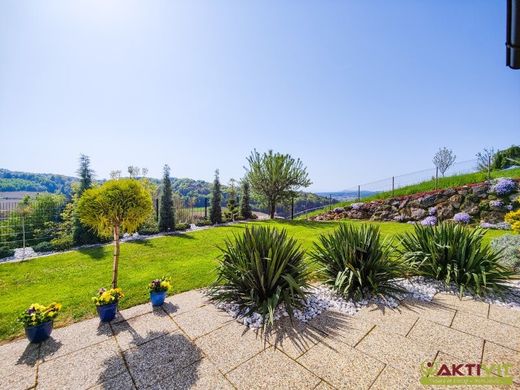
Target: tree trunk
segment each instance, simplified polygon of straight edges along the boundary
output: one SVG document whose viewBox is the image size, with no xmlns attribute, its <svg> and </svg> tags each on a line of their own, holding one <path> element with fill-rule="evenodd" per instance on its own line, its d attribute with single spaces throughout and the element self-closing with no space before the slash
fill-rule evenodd
<svg viewBox="0 0 520 390">
<path fill-rule="evenodd" d="M 276 206 L 276 202 L 274 201 L 270 201 L 269 204 L 269 209 L 270 219 L 274 219 L 275 215 Z"/>
<path fill-rule="evenodd" d="M 119 226 L 115 225 L 113 230 L 114 236 L 114 242 L 113 263 L 113 271 L 112 288 L 117 288 L 118 270 L 118 265 L 120 250 L 120 245 Z"/>
</svg>

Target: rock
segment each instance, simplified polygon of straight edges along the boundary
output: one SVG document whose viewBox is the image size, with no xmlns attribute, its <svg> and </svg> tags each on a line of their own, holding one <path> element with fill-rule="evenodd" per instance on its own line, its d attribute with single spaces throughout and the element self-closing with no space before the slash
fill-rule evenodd
<svg viewBox="0 0 520 390">
<path fill-rule="evenodd" d="M 338 207 L 339 208 L 334 208 L 333 212 L 337 214 L 344 212 L 345 210 L 344 208 Z"/>
<path fill-rule="evenodd" d="M 420 220 L 424 218 L 427 214 L 427 211 L 421 208 L 415 208 L 410 210 L 411 214 L 411 218 L 414 220 Z"/>
<path fill-rule="evenodd" d="M 439 220 L 444 220 L 453 218 L 454 214 L 455 214 L 453 206 L 449 203 L 444 203 L 446 204 L 439 205 L 437 208 L 437 216 Z"/>
<path fill-rule="evenodd" d="M 464 200 L 464 198 L 462 195 L 458 194 L 457 194 L 455 195 L 454 195 L 449 198 L 449 202 L 455 209 L 459 209 L 461 206 Z"/>
<path fill-rule="evenodd" d="M 439 195 L 435 194 L 430 194 L 418 199 L 419 205 L 423 207 L 430 207 L 437 203 L 438 203 L 438 201 Z"/>
</svg>

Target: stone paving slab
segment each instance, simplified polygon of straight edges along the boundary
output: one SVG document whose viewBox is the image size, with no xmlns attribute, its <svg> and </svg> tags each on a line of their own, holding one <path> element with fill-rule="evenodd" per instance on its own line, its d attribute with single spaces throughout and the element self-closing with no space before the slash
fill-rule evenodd
<svg viewBox="0 0 520 390">
<path fill-rule="evenodd" d="M 489 319 L 516 327 L 520 327 L 520 310 L 513 310 L 510 308 L 502 306 L 491 304 L 489 312 Z"/>
<path fill-rule="evenodd" d="M 453 300 L 459 297 L 439 293 L 434 303 L 406 301 L 396 310 L 363 309 L 354 317 L 328 310 L 308 323 L 285 319 L 269 332 L 250 330 L 207 301 L 199 290 L 168 297 L 164 307 L 152 309 L 149 303 L 121 311 L 110 325 L 100 323 L 95 319 L 80 322 L 54 331 L 51 339 L 39 345 L 31 345 L 24 339 L 0 345 L 0 389 L 167 389 L 306 388 L 329 389 L 333 388 L 392 389 L 424 388 L 418 382 L 419 365 L 424 361 L 445 359 L 452 362 L 512 363 L 515 382 L 520 388 L 520 312 L 504 307 L 471 300 Z"/>
<path fill-rule="evenodd" d="M 454 310 L 465 312 L 475 315 L 487 318 L 489 310 L 489 304 L 484 302 L 475 300 L 469 297 L 463 297 L 461 300 L 457 295 L 444 293 L 438 293 L 433 298 L 432 302 L 438 305 L 446 308 L 450 308 Z"/>
<path fill-rule="evenodd" d="M 36 381 L 36 366 L 38 362 L 39 350 L 39 345 L 30 344 L 25 340 L 21 340 L 5 344 L 0 346 L 0 389 L 26 389 L 35 385 Z"/>
<path fill-rule="evenodd" d="M 261 335 L 254 331 L 234 321 L 227 324 L 219 329 L 196 340 L 195 344 L 222 372 L 226 373 L 265 349 L 266 343 Z"/>
<path fill-rule="evenodd" d="M 88 388 L 109 380 L 122 373 L 126 370 L 125 366 L 114 339 L 110 339 L 103 342 L 83 349 L 67 355 L 50 360 L 41 364 L 38 369 L 38 389 L 69 389 Z"/>
<path fill-rule="evenodd" d="M 226 313 L 212 306 L 205 306 L 179 315 L 175 317 L 175 321 L 180 328 L 193 340 L 199 337 L 209 333 L 223 326 L 224 324 L 235 320 Z"/>
<path fill-rule="evenodd" d="M 385 364 L 341 342 L 327 339 L 325 342 L 317 344 L 296 360 L 301 364 L 316 375 L 336 387 L 341 388 L 368 388 L 375 380 L 380 373 L 384 369 Z"/>
<path fill-rule="evenodd" d="M 320 383 L 321 379 L 278 350 L 270 347 L 257 355 L 239 367 L 227 374 L 230 381 L 235 385 L 237 389 L 313 389 Z"/>
<path fill-rule="evenodd" d="M 514 327 L 506 324 L 460 312 L 458 312 L 455 317 L 451 327 L 477 336 L 514 350 L 520 351 L 520 328 Z"/>
<path fill-rule="evenodd" d="M 116 323 L 112 325 L 112 329 L 120 347 L 123 351 L 137 345 L 140 345 L 153 339 L 172 332 L 179 328 L 163 310 L 131 318 L 127 321 Z"/>
<path fill-rule="evenodd" d="M 428 361 L 433 361 L 438 351 L 418 341 L 402 336 L 395 334 L 388 338 L 388 334 L 376 326 L 355 348 L 383 362 L 387 365 L 402 371 L 403 375 L 418 379 L 420 376 L 419 366 L 421 362 Z"/>
<path fill-rule="evenodd" d="M 428 345 L 433 349 L 439 350 L 465 360 L 470 361 L 479 361 L 482 353 L 483 343 L 483 339 L 476 336 L 465 333 L 455 329 L 446 327 L 442 325 L 426 320 L 420 318 L 407 336 L 408 337 L 424 344 Z"/>
</svg>

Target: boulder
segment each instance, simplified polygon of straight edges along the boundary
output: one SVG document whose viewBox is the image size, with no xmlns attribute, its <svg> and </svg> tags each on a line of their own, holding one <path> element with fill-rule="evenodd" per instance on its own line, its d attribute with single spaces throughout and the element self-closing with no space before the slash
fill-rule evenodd
<svg viewBox="0 0 520 390">
<path fill-rule="evenodd" d="M 410 210 L 410 215 L 413 220 L 421 220 L 427 215 L 427 211 L 425 209 L 419 208 L 414 208 Z"/>
<path fill-rule="evenodd" d="M 449 203 L 456 209 L 459 209 L 461 206 L 464 200 L 464 198 L 463 196 L 459 194 L 454 194 L 456 195 L 452 195 L 449 199 Z"/>
</svg>

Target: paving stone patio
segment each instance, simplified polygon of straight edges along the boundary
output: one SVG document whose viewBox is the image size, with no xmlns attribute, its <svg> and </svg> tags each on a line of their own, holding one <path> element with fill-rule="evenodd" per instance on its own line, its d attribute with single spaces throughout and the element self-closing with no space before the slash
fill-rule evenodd
<svg viewBox="0 0 520 390">
<path fill-rule="evenodd" d="M 33 345 L 22 339 L 0 346 L 0 389 L 233 389 L 281 388 L 288 389 L 425 389 L 418 381 L 420 375 L 419 366 L 422 361 L 440 361 L 450 363 L 511 363 L 516 387 L 520 388 L 520 311 L 439 293 L 431 303 L 405 301 L 396 311 L 373 306 L 366 307 L 353 317 L 328 311 L 306 324 L 283 320 L 274 331 L 266 334 L 246 328 L 206 301 L 201 291 L 192 291 L 168 298 L 163 308 L 152 308 L 149 303 L 121 311 L 111 324 L 100 324 L 97 319 L 86 320 L 54 331 L 51 339 L 39 345 Z M 493 388 L 484 386 L 470 386 L 474 389 Z"/>
</svg>

